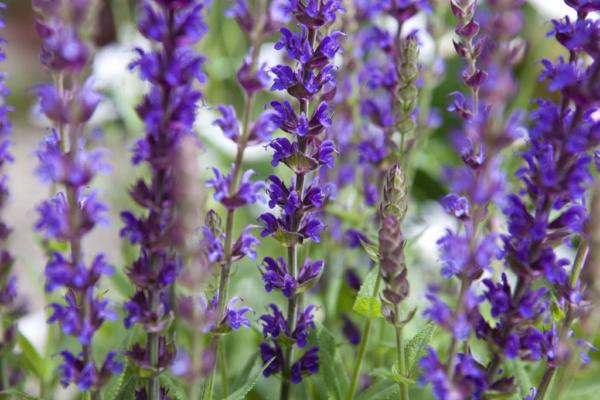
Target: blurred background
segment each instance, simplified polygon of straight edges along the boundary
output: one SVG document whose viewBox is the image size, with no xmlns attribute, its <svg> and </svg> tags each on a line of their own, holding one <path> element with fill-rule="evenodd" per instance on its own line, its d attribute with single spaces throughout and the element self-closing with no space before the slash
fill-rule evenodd
<svg viewBox="0 0 600 400">
<path fill-rule="evenodd" d="M 43 271 L 45 263 L 39 237 L 33 229 L 37 216 L 36 207 L 49 193 L 49 188 L 38 180 L 34 173 L 37 161 L 34 154 L 39 141 L 47 131 L 47 122 L 39 115 L 31 87 L 50 78 L 38 62 L 39 41 L 35 31 L 30 2 L 23 0 L 6 0 L 5 29 L 7 60 L 2 66 L 10 76 L 10 102 L 16 109 L 12 116 L 15 163 L 9 169 L 11 198 L 5 218 L 14 230 L 12 241 L 20 292 L 29 304 L 30 313 L 20 323 L 20 330 L 41 350 L 45 346 L 47 334 Z M 127 189 L 145 170 L 130 166 L 130 148 L 135 138 L 144 132 L 134 110 L 144 90 L 136 76 L 126 68 L 134 57 L 133 48 L 146 45 L 135 31 L 136 0 L 102 0 L 97 17 L 96 53 L 90 72 L 96 85 L 106 97 L 92 121 L 94 129 L 90 134 L 100 145 L 110 150 L 108 160 L 112 167 L 112 174 L 99 178 L 97 185 L 111 207 L 110 223 L 95 230 L 83 246 L 88 257 L 100 251 L 107 253 L 119 272 L 105 285 L 111 299 L 119 304 L 131 293 L 123 271 L 131 257 L 132 249 L 124 248 L 119 238 L 119 212 L 131 206 Z M 453 20 L 449 14 L 443 21 L 440 53 L 447 61 L 447 74 L 433 94 L 433 107 L 439 109 L 443 129 L 436 129 L 426 147 L 414 158 L 416 169 L 407 229 L 411 244 L 409 248 L 412 304 L 420 305 L 425 284 L 423 277 L 438 278 L 436 241 L 451 222 L 436 203 L 447 190 L 438 177 L 442 166 L 459 162 L 447 139 L 458 122 L 445 110 L 449 101 L 447 94 L 460 88 L 462 61 L 455 57 L 451 41 Z M 205 177 L 212 175 L 209 170 L 213 165 L 227 171 L 233 158 L 234 147 L 211 122 L 217 117 L 213 106 L 230 102 L 240 111 L 244 99 L 234 76 L 248 45 L 236 22 L 224 17 L 224 10 L 232 4 L 231 0 L 213 0 L 208 20 L 209 32 L 199 48 L 207 57 L 206 70 L 209 80 L 204 88 L 205 100 L 198 114 L 197 132 L 202 140 L 203 148 L 199 162 Z M 554 41 L 545 39 L 549 19 L 564 15 L 566 11 L 561 0 L 532 0 L 525 5 L 526 21 L 523 36 L 528 43 L 525 57 L 517 71 L 520 89 L 511 107 L 527 110 L 531 105 L 529 100 L 545 94 L 537 81 L 540 57 L 554 58 L 559 50 Z M 259 314 L 274 297 L 265 293 L 255 262 L 243 260 L 235 271 L 231 293 L 241 296 Z M 326 279 L 343 281 L 342 270 L 350 265 L 364 275 L 370 263 L 360 249 L 340 255 L 325 254 L 330 260 Z M 232 369 L 239 368 L 256 348 L 240 345 L 249 340 L 259 342 L 260 334 L 254 329 L 228 336 Z M 245 167 L 254 169 L 261 180 L 270 174 L 270 153 L 262 147 L 248 149 Z M 327 293 L 313 300 L 318 304 L 335 301 L 339 309 L 352 310 L 353 293 L 341 283 L 334 298 Z M 237 229 L 254 222 L 267 205 L 243 208 L 238 212 Z M 260 58 L 270 65 L 276 64 L 279 56 L 273 49 L 275 38 L 263 46 Z M 274 240 L 268 239 L 261 244 L 258 260 L 264 255 L 277 255 L 282 249 Z M 432 63 L 432 41 L 423 36 L 422 64 Z M 114 335 L 124 330 L 120 321 L 105 324 L 100 335 Z M 343 206 L 353 202 L 357 195 L 348 189 L 337 198 Z M 327 243 L 343 245 L 344 236 L 332 235 L 317 251 L 326 253 Z M 265 93 L 255 103 L 254 116 L 258 115 L 270 98 Z M 256 388 L 261 397 L 268 398 L 268 382 L 262 379 Z M 416 27 L 424 27 L 426 17 L 418 16 L 413 22 Z M 223 214 L 223 210 L 210 199 L 208 206 Z M 515 165 L 507 165 L 507 171 L 514 170 Z M 345 354 L 351 355 L 350 345 Z"/>
</svg>

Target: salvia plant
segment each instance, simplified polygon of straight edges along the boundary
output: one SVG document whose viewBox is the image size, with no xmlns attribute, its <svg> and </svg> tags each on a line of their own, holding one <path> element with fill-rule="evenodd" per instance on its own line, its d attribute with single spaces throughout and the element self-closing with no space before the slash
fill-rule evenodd
<svg viewBox="0 0 600 400">
<path fill-rule="evenodd" d="M 597 399 L 600 386 L 600 142 L 600 1 L 448 0 L 38 0 L 3 1 L 0 10 L 0 69 L 0 399 L 135 399 L 139 400 L 340 399 Z"/>
</svg>

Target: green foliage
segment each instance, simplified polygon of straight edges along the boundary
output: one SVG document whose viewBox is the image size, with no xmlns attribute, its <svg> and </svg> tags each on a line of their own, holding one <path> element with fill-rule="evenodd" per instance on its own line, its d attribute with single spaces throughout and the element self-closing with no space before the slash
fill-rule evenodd
<svg viewBox="0 0 600 400">
<path fill-rule="evenodd" d="M 345 366 L 337 352 L 335 339 L 331 332 L 320 324 L 317 329 L 317 342 L 319 346 L 319 356 L 321 360 L 320 365 L 328 398 L 339 399 L 343 399 L 344 394 L 348 391 L 349 381 Z"/>
<path fill-rule="evenodd" d="M 18 332 L 17 335 L 17 343 L 23 354 L 23 362 L 22 366 L 28 371 L 33 374 L 42 382 L 48 382 L 52 379 L 54 364 L 50 358 L 42 356 L 37 350 L 27 337 L 25 337 L 22 333 Z"/>
<path fill-rule="evenodd" d="M 360 315 L 371 318 L 382 318 L 382 311 L 381 313 L 382 303 L 379 296 L 378 290 L 376 290 L 377 282 L 379 278 L 379 272 L 377 268 L 373 268 L 367 275 L 359 291 L 352 309 Z"/>
<path fill-rule="evenodd" d="M 241 385 L 224 400 L 243 400 L 254 387 L 264 371 L 270 364 L 274 360 L 271 360 L 263 366 L 262 360 L 256 355 L 249 360 L 242 372 L 238 380 Z"/>
<path fill-rule="evenodd" d="M 40 398 L 35 396 L 30 395 L 23 391 L 17 389 L 11 388 L 0 392 L 0 400 L 40 400 Z"/>
<path fill-rule="evenodd" d="M 426 354 L 427 348 L 431 342 L 437 326 L 432 321 L 423 326 L 419 332 L 409 340 L 405 347 L 405 352 L 407 363 L 407 372 L 409 377 L 414 378 L 418 376 L 418 361 Z"/>
<path fill-rule="evenodd" d="M 394 400 L 398 399 L 400 394 L 399 387 L 396 383 L 385 380 L 379 382 L 372 385 L 357 396 L 355 400 Z"/>
</svg>

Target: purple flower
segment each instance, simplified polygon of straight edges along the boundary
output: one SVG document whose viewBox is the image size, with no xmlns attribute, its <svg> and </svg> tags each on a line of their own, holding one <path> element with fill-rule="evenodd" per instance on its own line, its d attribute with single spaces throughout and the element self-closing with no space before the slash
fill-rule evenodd
<svg viewBox="0 0 600 400">
<path fill-rule="evenodd" d="M 347 340 L 353 345 L 358 345 L 361 339 L 361 335 L 360 331 L 353 321 L 345 314 L 342 314 L 342 331 Z"/>
<path fill-rule="evenodd" d="M 222 116 L 221 118 L 214 120 L 213 125 L 219 126 L 223 131 L 226 137 L 234 141 L 238 140 L 240 134 L 235 109 L 232 105 L 221 105 L 217 107 Z"/>
<path fill-rule="evenodd" d="M 285 296 L 289 298 L 293 296 L 298 284 L 293 276 L 289 274 L 289 270 L 285 261 L 281 256 L 276 260 L 270 257 L 266 257 L 263 261 L 264 269 L 261 269 L 262 276 L 265 283 L 265 289 L 267 292 L 271 292 L 273 288 L 280 289 Z"/>
<path fill-rule="evenodd" d="M 292 365 L 291 370 L 291 382 L 295 384 L 301 383 L 303 375 L 311 375 L 319 373 L 319 365 L 318 346 L 315 346 L 310 349 L 304 353 L 302 357 Z"/>
<path fill-rule="evenodd" d="M 254 175 L 254 171 L 248 170 L 244 173 L 238 186 L 236 193 L 230 193 L 232 182 L 233 168 L 236 168 L 232 165 L 231 171 L 227 175 L 223 175 L 217 168 L 213 168 L 215 177 L 206 182 L 206 186 L 214 188 L 214 198 L 223 204 L 226 208 L 231 209 L 242 207 L 248 204 L 253 204 L 261 199 L 260 192 L 265 186 L 263 182 L 251 182 L 250 178 Z"/>
<path fill-rule="evenodd" d="M 244 315 L 249 311 L 253 310 L 249 307 L 245 306 L 238 309 L 233 308 L 237 302 L 241 299 L 237 296 L 233 296 L 230 300 L 225 310 L 224 321 L 230 328 L 236 330 L 244 326 L 248 328 L 250 327 L 250 323 Z"/>
</svg>

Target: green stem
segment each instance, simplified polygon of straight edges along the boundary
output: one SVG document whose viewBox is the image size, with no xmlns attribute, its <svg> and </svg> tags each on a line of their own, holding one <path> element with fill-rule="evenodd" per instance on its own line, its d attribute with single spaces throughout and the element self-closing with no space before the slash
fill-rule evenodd
<svg viewBox="0 0 600 400">
<path fill-rule="evenodd" d="M 218 351 L 221 380 L 222 392 L 222 398 L 226 398 L 228 395 L 228 383 L 227 366 L 225 353 L 225 349 L 224 338 L 219 341 Z"/>
<path fill-rule="evenodd" d="M 372 303 L 369 304 L 369 313 L 363 327 L 362 338 L 359 348 L 358 354 L 358 358 L 354 366 L 350 387 L 348 394 L 346 397 L 347 400 L 352 400 L 357 389 L 362 364 L 366 351 L 371 330 L 372 320 L 373 322 L 372 311 Z M 373 296 L 378 296 L 381 280 L 381 274 L 378 274 L 375 284 Z"/>
<path fill-rule="evenodd" d="M 576 286 L 581 271 L 585 262 L 589 247 L 588 242 L 584 240 L 580 244 L 572 267 L 570 282 L 572 287 Z M 548 366 L 537 389 L 535 400 L 543 400 L 546 395 L 558 368 L 552 366 Z M 559 333 L 559 344 L 565 340 L 575 318 L 570 303 L 567 306 L 566 315 Z"/>
<path fill-rule="evenodd" d="M 280 396 L 280 400 L 286 400 L 290 397 L 291 369 L 292 361 L 294 354 L 294 344 L 289 344 L 286 349 L 286 355 L 285 353 L 283 375 L 281 383 Z M 289 327 L 289 331 L 292 332 L 296 329 L 296 318 L 298 307 L 298 296 L 294 295 L 289 299 L 288 306 L 287 319 Z M 298 265 L 297 260 L 297 245 L 293 245 L 288 248 L 288 265 L 290 269 L 290 274 L 295 277 L 297 274 Z"/>
<path fill-rule="evenodd" d="M 397 358 L 399 373 L 403 378 L 407 378 L 406 363 L 406 357 L 404 352 L 403 335 L 403 327 L 401 324 L 395 326 L 396 340 L 397 354 Z M 403 382 L 399 382 L 400 396 L 400 400 L 409 400 L 408 385 Z M 398 304 L 396 307 L 396 315 L 400 315 Z"/>
</svg>

